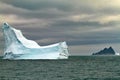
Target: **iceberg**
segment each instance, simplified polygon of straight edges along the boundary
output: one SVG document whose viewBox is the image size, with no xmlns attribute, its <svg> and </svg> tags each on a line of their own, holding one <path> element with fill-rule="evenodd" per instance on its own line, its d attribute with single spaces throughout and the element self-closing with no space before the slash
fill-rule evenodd
<svg viewBox="0 0 120 80">
<path fill-rule="evenodd" d="M 39 43 L 34 42 L 36 41 L 26 39 L 23 35 L 21 31 L 16 29 L 12 27 L 6 23 L 4 23 L 3 26 L 3 34 L 5 38 L 5 46 L 3 59 L 11 59 L 15 60 L 22 59 L 68 59 L 69 54 L 68 51 L 68 47 L 65 41 L 63 42 L 61 42 L 45 46 L 41 46 L 37 44 Z"/>
</svg>

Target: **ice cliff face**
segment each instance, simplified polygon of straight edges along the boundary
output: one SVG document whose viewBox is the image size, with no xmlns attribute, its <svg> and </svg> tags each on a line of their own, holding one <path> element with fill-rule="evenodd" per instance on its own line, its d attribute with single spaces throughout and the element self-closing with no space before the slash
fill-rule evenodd
<svg viewBox="0 0 120 80">
<path fill-rule="evenodd" d="M 39 46 L 35 41 L 26 39 L 22 34 L 22 32 L 21 31 L 14 28 L 10 26 L 6 23 L 4 23 L 3 27 L 3 31 L 5 39 L 5 46 L 4 55 L 4 59 L 67 59 L 68 57 L 69 56 L 67 47 L 66 42 L 61 42 L 54 44 L 46 46 Z"/>
</svg>

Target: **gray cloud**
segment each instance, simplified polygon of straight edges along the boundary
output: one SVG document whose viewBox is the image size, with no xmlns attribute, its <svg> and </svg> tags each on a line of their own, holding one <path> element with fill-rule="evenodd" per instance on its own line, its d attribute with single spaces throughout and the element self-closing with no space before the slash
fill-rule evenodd
<svg viewBox="0 0 120 80">
<path fill-rule="evenodd" d="M 69 27 L 67 28 L 73 27 L 71 28 L 80 27 L 87 27 L 85 26 L 93 27 L 97 27 L 105 25 L 103 24 L 98 23 L 100 22 L 94 21 L 80 21 L 78 22 L 66 20 L 61 20 L 63 21 L 58 21 L 50 25 L 53 27 L 53 26 L 56 27 Z"/>
<path fill-rule="evenodd" d="M 111 0 L 111 2 L 108 0 L 94 1 L 96 0 L 1 0 L 0 3 L 0 17 L 5 17 L 5 21 L 9 21 L 7 22 L 12 26 L 18 29 L 22 30 L 23 34 L 29 39 L 37 40 L 36 41 L 40 43 L 38 44 L 45 45 L 61 41 L 67 41 L 70 46 L 87 45 L 93 45 L 109 43 L 119 43 L 120 39 L 119 33 L 120 17 L 119 12 L 120 14 L 120 7 L 117 1 Z M 107 3 L 106 5 L 103 3 Z"/>
<path fill-rule="evenodd" d="M 35 1 L 31 0 L 9 0 L 11 1 L 7 0 L 1 0 L 1 2 L 2 2 L 7 5 L 8 4 L 9 6 L 7 7 L 11 6 L 11 8 L 1 10 L 1 14 L 2 12 L 6 14 L 12 13 L 10 14 L 15 14 L 21 17 L 32 18 L 48 18 L 46 19 L 53 18 L 58 18 L 77 14 L 94 14 L 96 15 L 101 14 L 106 15 L 113 14 L 115 15 L 120 13 L 120 11 L 119 7 L 113 6 L 111 5 L 103 5 L 103 2 L 105 2 L 105 0 L 96 2 L 99 5 L 97 6 L 94 4 L 92 3 L 95 1 L 91 1 L 87 0 L 88 1 L 80 0 L 82 1 L 77 0 L 73 1 L 69 0 L 33 0 Z M 109 2 L 107 3 L 109 4 Z"/>
<path fill-rule="evenodd" d="M 71 7 L 70 8 L 71 4 L 70 6 L 71 3 L 67 0 L 68 1 L 61 0 L 63 1 L 57 0 L 50 0 L 52 1 L 48 0 L 33 0 L 35 1 L 31 0 L 23 0 L 19 1 L 15 0 L 7 1 L 9 0 L 1 0 L 2 2 L 12 5 L 16 7 L 22 8 L 30 10 L 37 10 L 49 8 L 56 8 L 61 10 L 65 10 L 65 11 L 70 9 Z"/>
</svg>

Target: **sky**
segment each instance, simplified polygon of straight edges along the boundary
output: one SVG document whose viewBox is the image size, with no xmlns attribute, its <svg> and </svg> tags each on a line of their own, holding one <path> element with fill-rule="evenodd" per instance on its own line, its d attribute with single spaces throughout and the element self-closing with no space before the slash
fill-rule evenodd
<svg viewBox="0 0 120 80">
<path fill-rule="evenodd" d="M 2 33 L 2 28 L 1 28 L 3 23 L 6 22 L 12 26 L 16 28 L 21 30 L 26 38 L 34 40 L 40 44 L 42 46 L 43 46 L 63 41 L 66 41 L 68 45 L 69 53 L 72 55 L 90 55 L 95 52 L 97 52 L 103 48 L 112 46 L 115 50 L 115 51 L 120 53 L 120 0 L 0 0 L 0 45 L 2 45 L 1 50 L 0 50 L 2 55 L 2 49 L 4 44 L 3 41 L 4 41 Z"/>
</svg>

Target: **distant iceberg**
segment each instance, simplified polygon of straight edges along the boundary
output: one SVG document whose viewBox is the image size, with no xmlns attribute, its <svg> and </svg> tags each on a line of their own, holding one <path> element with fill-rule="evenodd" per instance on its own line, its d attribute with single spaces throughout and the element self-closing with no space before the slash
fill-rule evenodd
<svg viewBox="0 0 120 80">
<path fill-rule="evenodd" d="M 102 50 L 96 53 L 91 54 L 93 55 L 120 55 L 119 53 L 116 53 L 112 47 L 108 47 L 110 48 L 105 48 Z"/>
<path fill-rule="evenodd" d="M 26 39 L 23 35 L 21 31 L 16 29 L 12 27 L 6 23 L 4 23 L 3 27 L 3 31 L 5 39 L 5 46 L 4 55 L 3 59 L 16 59 L 14 60 L 21 59 L 68 59 L 69 54 L 68 51 L 68 45 L 67 47 L 66 42 L 61 42 L 54 44 L 46 46 L 39 46 L 35 41 Z"/>
</svg>

